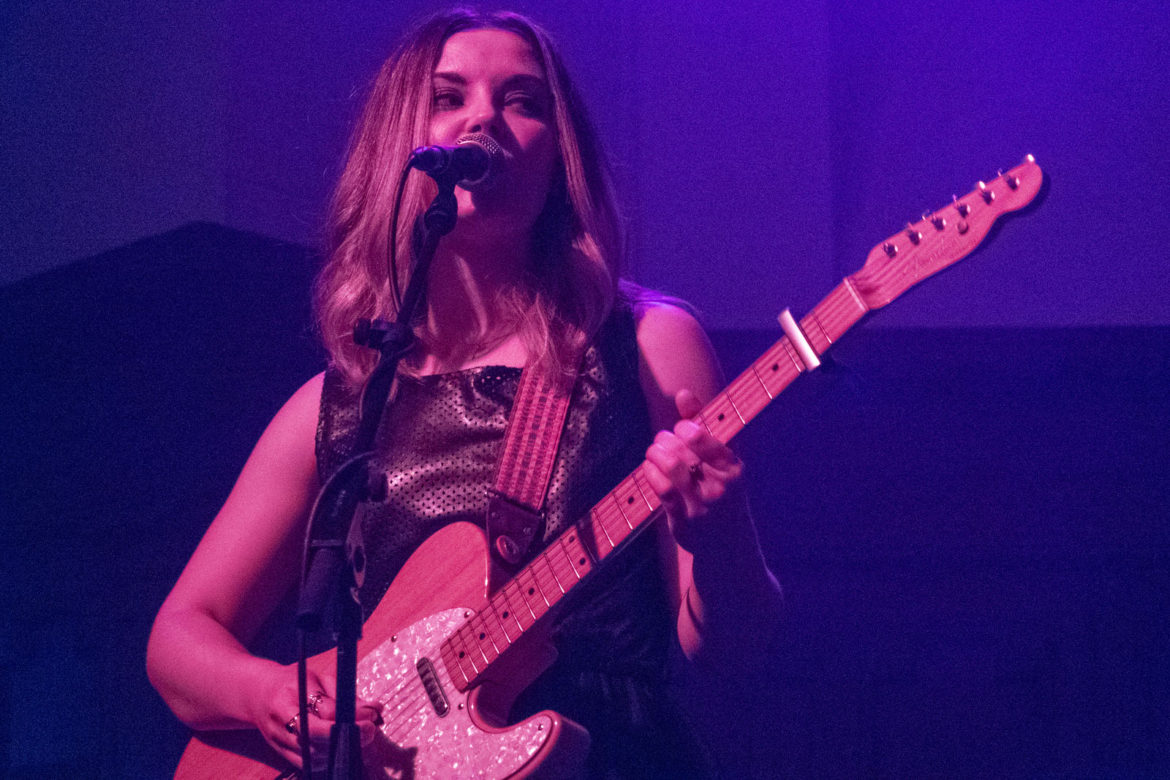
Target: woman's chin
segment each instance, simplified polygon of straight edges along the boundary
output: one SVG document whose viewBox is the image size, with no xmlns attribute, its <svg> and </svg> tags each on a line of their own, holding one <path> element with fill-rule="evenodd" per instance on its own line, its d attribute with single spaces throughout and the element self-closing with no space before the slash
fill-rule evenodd
<svg viewBox="0 0 1170 780">
<path fill-rule="evenodd" d="M 521 240 L 529 234 L 535 221 L 535 215 L 519 214 L 512 203 L 477 198 L 474 202 L 460 202 L 455 230 L 452 236 L 470 240 L 480 239 L 495 242 L 506 240 Z"/>
</svg>

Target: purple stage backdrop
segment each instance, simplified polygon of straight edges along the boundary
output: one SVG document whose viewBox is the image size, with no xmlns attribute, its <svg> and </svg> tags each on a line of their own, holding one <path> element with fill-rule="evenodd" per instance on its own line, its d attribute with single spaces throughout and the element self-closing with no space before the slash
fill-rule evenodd
<svg viewBox="0 0 1170 780">
<path fill-rule="evenodd" d="M 1050 177 L 1044 201 L 1002 228 L 978 253 L 882 312 L 837 352 L 840 364 L 800 383 L 742 443 L 766 552 L 788 590 L 790 621 L 776 676 L 747 703 L 701 687 L 690 701 L 743 776 L 1163 776 L 1170 772 L 1167 473 L 1170 456 L 1170 264 L 1159 245 L 1170 233 L 1169 29 L 1164 1 L 959 4 L 856 2 L 667 3 L 662 0 L 526 0 L 510 6 L 540 18 L 561 41 L 612 155 L 630 232 L 633 278 L 691 300 L 703 312 L 730 371 L 738 371 L 776 334 L 776 312 L 803 314 L 888 235 L 1032 153 Z M 147 684 L 141 661 L 150 620 L 268 418 L 322 360 L 307 327 L 307 298 L 323 211 L 367 84 L 408 20 L 435 6 L 421 0 L 144 2 L 5 1 L 0 6 L 0 367 L 0 486 L 0 589 L 10 600 L 0 626 L 0 776 L 166 777 L 187 735 Z"/>
<path fill-rule="evenodd" d="M 716 327 L 765 327 L 785 305 L 801 313 L 899 226 L 1033 153 L 1052 178 L 1051 192 L 1042 209 L 1015 224 L 978 262 L 962 266 L 877 322 L 886 325 L 1027 325 L 1160 324 L 1170 323 L 1170 267 L 1159 247 L 1170 223 L 1164 204 L 1170 179 L 1168 75 L 1162 56 L 1170 46 L 1164 3 L 1041 2 L 955 6 L 870 2 L 629 3 L 528 1 L 513 4 L 543 19 L 562 41 L 611 149 L 631 222 L 634 276 L 694 301 Z M 428 2 L 79 3 L 13 1 L 0 10 L 2 37 L 0 282 L 7 282 L 200 219 L 312 244 L 364 85 L 407 19 L 434 6 Z"/>
</svg>

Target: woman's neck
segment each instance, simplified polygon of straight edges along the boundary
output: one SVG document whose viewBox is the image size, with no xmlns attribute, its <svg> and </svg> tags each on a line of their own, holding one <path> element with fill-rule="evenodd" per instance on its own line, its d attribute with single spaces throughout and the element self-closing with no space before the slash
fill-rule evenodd
<svg viewBox="0 0 1170 780">
<path fill-rule="evenodd" d="M 424 337 L 423 369 L 448 370 L 460 368 L 514 336 L 515 326 L 514 313 L 501 305 L 507 291 L 521 284 L 527 259 L 515 246 L 501 245 L 487 249 L 477 245 L 476 251 L 467 251 L 457 246 L 441 247 L 434 258 L 427 286 L 427 314 Z"/>
</svg>

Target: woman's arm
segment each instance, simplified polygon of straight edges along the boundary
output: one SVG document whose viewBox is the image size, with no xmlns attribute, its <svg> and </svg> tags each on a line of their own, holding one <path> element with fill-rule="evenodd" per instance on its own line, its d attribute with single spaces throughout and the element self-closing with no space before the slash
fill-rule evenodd
<svg viewBox="0 0 1170 780">
<path fill-rule="evenodd" d="M 663 558 L 678 616 L 678 635 L 685 654 L 694 661 L 726 651 L 745 653 L 761 651 L 778 623 L 781 603 L 780 587 L 765 563 L 743 491 L 743 465 L 730 449 L 713 438 L 706 429 L 689 420 L 724 387 L 713 348 L 698 322 L 686 311 L 668 304 L 652 304 L 641 313 L 636 333 L 641 357 L 640 378 L 653 424 L 660 431 L 647 452 L 647 477 L 666 508 L 667 522 L 661 536 Z"/>
<path fill-rule="evenodd" d="M 245 647 L 298 578 L 304 528 L 318 489 L 315 452 L 315 433 L 323 379 L 320 374 L 301 387 L 274 417 L 252 452 L 226 502 L 214 520 L 157 615 L 147 648 L 147 672 L 154 686 L 181 720 L 195 729 L 256 728 L 292 763 L 299 763 L 295 737 L 284 726 L 297 711 L 296 669 L 251 655 Z M 311 676 L 310 691 L 319 688 L 329 695 L 319 703 L 320 718 L 310 717 L 310 735 L 315 741 L 327 736 L 333 709 L 333 681 Z M 359 720 L 370 720 L 373 714 L 359 709 Z"/>
</svg>

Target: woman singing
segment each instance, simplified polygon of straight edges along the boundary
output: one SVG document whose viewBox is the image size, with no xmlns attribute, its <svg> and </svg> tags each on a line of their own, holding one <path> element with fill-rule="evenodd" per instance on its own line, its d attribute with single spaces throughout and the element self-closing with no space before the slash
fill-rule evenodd
<svg viewBox="0 0 1170 780">
<path fill-rule="evenodd" d="M 665 671 L 672 641 L 702 670 L 706 660 L 756 652 L 779 611 L 780 590 L 764 562 L 742 494 L 741 462 L 691 418 L 722 386 L 708 338 L 687 310 L 619 281 L 623 239 L 603 156 L 582 104 L 546 32 L 515 14 L 451 11 L 417 26 L 380 70 L 358 127 L 332 206 L 327 261 L 315 289 L 318 327 L 330 355 L 329 367 L 298 390 L 272 420 L 156 619 L 146 656 L 150 679 L 180 719 L 196 730 L 255 729 L 288 763 L 299 766 L 298 735 L 325 745 L 335 712 L 333 679 L 310 672 L 312 715 L 299 723 L 296 670 L 248 652 L 262 625 L 298 582 L 300 554 L 310 508 L 324 480 L 349 456 L 362 384 L 373 368 L 373 353 L 352 343 L 357 318 L 394 318 L 410 263 L 388 264 L 389 224 L 401 176 L 407 176 L 397 233 L 398 258 L 409 258 L 417 220 L 436 188 L 420 173 L 403 173 L 412 148 L 452 144 L 471 133 L 487 135 L 501 146 L 491 187 L 470 192 L 457 187 L 458 224 L 438 245 L 416 324 L 417 346 L 405 360 L 378 439 L 378 468 L 388 474 L 389 496 L 363 519 L 368 568 L 360 596 L 368 616 L 412 552 L 437 530 L 459 520 L 484 525 L 486 502 L 522 369 L 527 366 L 575 382 L 533 552 L 559 535 L 640 463 L 666 514 L 583 586 L 587 593 L 557 617 L 552 636 L 560 657 L 511 707 L 514 719 L 548 707 L 583 725 L 590 733 L 589 776 L 675 776 L 704 773 L 702 755 L 666 700 Z M 359 701 L 358 720 L 364 743 L 374 739 L 383 720 L 381 701 Z"/>
</svg>

